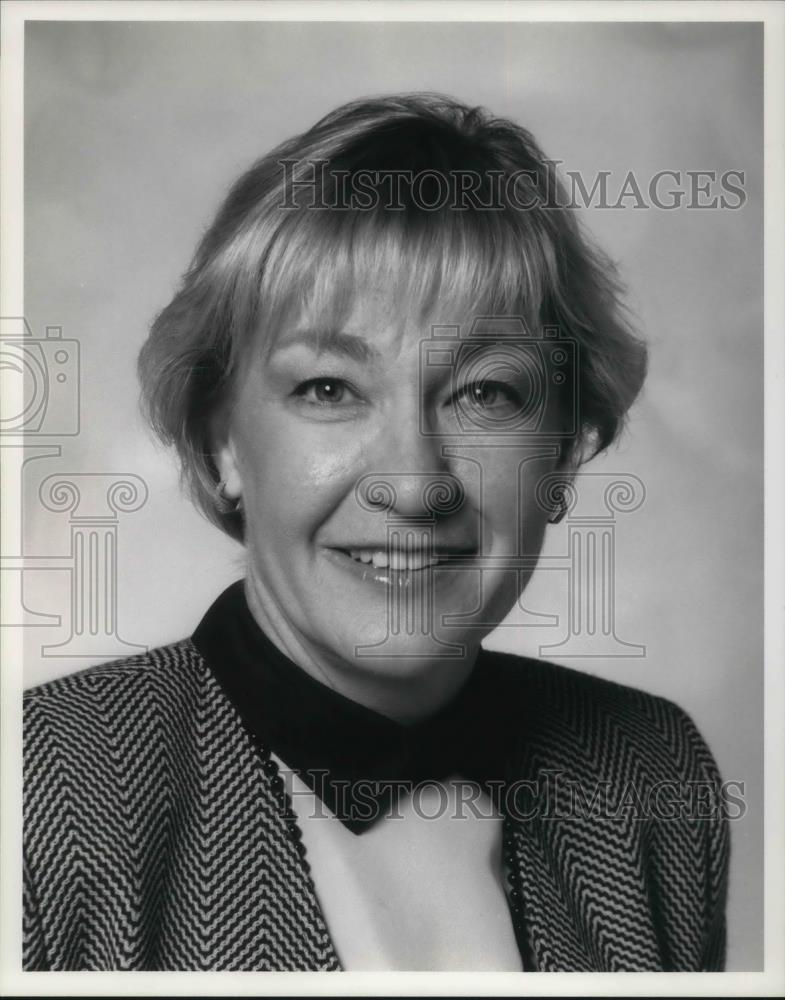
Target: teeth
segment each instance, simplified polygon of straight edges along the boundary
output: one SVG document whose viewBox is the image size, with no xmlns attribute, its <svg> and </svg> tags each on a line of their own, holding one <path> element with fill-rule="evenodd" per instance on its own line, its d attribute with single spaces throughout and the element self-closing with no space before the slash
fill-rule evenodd
<svg viewBox="0 0 785 1000">
<path fill-rule="evenodd" d="M 384 550 L 353 549 L 348 551 L 353 560 L 368 564 L 372 563 L 375 568 L 390 568 L 397 571 L 409 571 L 422 569 L 426 567 L 438 564 L 440 560 L 436 554 L 427 554 L 421 551 L 408 553 L 400 550 L 394 550 L 389 553 Z"/>
<path fill-rule="evenodd" d="M 395 570 L 403 570 L 407 568 L 407 556 L 405 553 L 398 551 L 393 551 L 390 555 L 390 567 Z M 417 568 L 415 555 L 409 558 L 409 568 Z"/>
</svg>

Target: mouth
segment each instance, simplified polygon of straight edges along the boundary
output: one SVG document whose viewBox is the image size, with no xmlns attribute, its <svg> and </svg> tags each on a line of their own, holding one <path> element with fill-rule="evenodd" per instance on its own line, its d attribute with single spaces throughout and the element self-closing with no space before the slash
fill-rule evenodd
<svg viewBox="0 0 785 1000">
<path fill-rule="evenodd" d="M 376 545 L 368 545 L 363 547 L 331 548 L 326 550 L 330 557 L 363 581 L 390 586 L 407 586 L 420 577 L 428 576 L 438 567 L 446 568 L 457 563 L 464 563 L 477 554 L 476 549 L 468 547 L 434 548 L 399 548 Z"/>
<path fill-rule="evenodd" d="M 395 571 L 405 571 L 410 572 L 422 570 L 445 561 L 446 557 L 432 551 L 422 550 L 408 550 L 380 548 L 362 548 L 358 549 L 341 550 L 356 562 L 367 565 L 371 565 L 377 569 L 389 569 Z"/>
</svg>

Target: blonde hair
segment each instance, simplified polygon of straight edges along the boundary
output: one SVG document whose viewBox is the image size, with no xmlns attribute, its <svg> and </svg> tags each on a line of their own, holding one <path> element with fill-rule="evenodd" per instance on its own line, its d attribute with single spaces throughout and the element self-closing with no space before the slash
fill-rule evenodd
<svg viewBox="0 0 785 1000">
<path fill-rule="evenodd" d="M 220 502 L 211 421 L 228 398 L 250 345 L 272 339 L 288 318 L 308 307 L 323 316 L 325 328 L 339 327 L 359 290 L 382 285 L 422 317 L 449 303 L 450 320 L 474 315 L 521 316 L 530 330 L 553 325 L 578 344 L 579 430 L 563 453 L 577 464 L 607 448 L 618 435 L 646 374 L 646 350 L 625 319 L 614 264 L 583 233 L 551 166 L 529 132 L 514 123 L 440 95 L 414 94 L 355 101 L 339 108 L 256 162 L 233 186 L 201 242 L 174 298 L 156 318 L 138 359 L 144 409 L 156 433 L 179 451 L 184 479 L 196 503 L 211 520 L 235 538 L 243 538 L 242 515 Z M 437 205 L 433 197 L 441 177 L 476 177 L 470 192 L 457 185 L 463 201 Z M 419 188 L 399 184 L 395 192 L 389 185 L 400 177 L 414 179 Z"/>
</svg>

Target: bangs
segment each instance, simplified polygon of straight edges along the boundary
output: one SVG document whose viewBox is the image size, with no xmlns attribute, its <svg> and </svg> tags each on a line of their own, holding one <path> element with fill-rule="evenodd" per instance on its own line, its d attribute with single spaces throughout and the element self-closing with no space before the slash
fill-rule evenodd
<svg viewBox="0 0 785 1000">
<path fill-rule="evenodd" d="M 476 316 L 521 316 L 528 330 L 536 330 L 550 287 L 549 245 L 531 215 L 526 225 L 506 212 L 401 212 L 317 211 L 300 209 L 283 219 L 268 247 L 259 285 L 251 292 L 259 296 L 255 327 L 265 353 L 272 349 L 279 334 L 306 316 L 317 329 L 341 330 L 358 298 L 367 293 L 382 294 L 394 307 L 401 331 L 406 323 L 469 324 Z"/>
</svg>

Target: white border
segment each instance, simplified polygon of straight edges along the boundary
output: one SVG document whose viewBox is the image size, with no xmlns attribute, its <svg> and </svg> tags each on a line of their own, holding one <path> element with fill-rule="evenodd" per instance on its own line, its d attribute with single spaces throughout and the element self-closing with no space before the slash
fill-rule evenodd
<svg viewBox="0 0 785 1000">
<path fill-rule="evenodd" d="M 166 0 L 71 2 L 64 0 L 2 0 L 0 86 L 2 183 L 0 202 L 3 226 L 0 260 L 0 316 L 23 315 L 23 41 L 25 20 L 236 21 L 292 20 L 379 21 L 693 21 L 762 21 L 765 25 L 765 331 L 766 503 L 765 836 L 765 971 L 760 973 L 626 974 L 496 973 L 25 973 L 20 970 L 21 830 L 21 643 L 19 634 L 3 635 L 0 722 L 4 752 L 0 760 L 2 807 L 0 814 L 0 901 L 2 916 L 0 945 L 0 995 L 62 995 L 107 996 L 346 995 L 557 995 L 764 996 L 785 994 L 785 870 L 782 847 L 785 824 L 785 791 L 782 780 L 785 755 L 785 552 L 782 514 L 785 509 L 785 469 L 782 458 L 785 423 L 785 225 L 785 120 L 782 97 L 785 93 L 785 7 L 772 2 L 567 2 L 396 0 L 298 0 L 173 2 Z"/>
<path fill-rule="evenodd" d="M 364 22 L 387 21 L 415 22 L 419 21 L 498 22 L 511 21 L 580 22 L 762 22 L 774 25 L 781 21 L 777 3 L 772 0 L 662 0 L 655 2 L 620 0 L 484 0 L 317 0 L 1 0 L 4 17 L 12 15 L 23 20 L 160 21 L 349 21 Z"/>
</svg>

